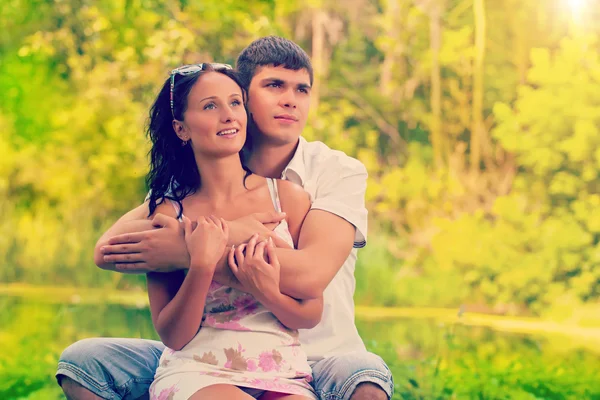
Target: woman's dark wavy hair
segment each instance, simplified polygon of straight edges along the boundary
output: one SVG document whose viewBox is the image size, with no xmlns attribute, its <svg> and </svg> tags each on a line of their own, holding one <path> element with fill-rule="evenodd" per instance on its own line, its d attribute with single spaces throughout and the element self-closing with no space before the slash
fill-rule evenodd
<svg viewBox="0 0 600 400">
<path fill-rule="evenodd" d="M 178 219 L 182 214 L 183 210 L 182 201 L 185 197 L 196 192 L 201 186 L 200 174 L 196 162 L 193 151 L 190 145 L 182 146 L 182 142 L 175 132 L 172 125 L 173 118 L 170 102 L 170 77 L 165 82 L 150 110 L 147 128 L 147 134 L 152 143 L 150 153 L 150 169 L 146 177 L 146 184 L 149 190 L 149 216 L 155 212 L 157 206 L 163 203 L 165 199 L 170 199 L 178 203 L 179 207 Z M 211 66 L 205 65 L 204 69 L 196 73 L 185 75 L 176 75 L 173 96 L 174 118 L 183 122 L 183 115 L 187 108 L 189 93 L 202 74 L 212 71 L 222 73 L 236 82 L 242 91 L 245 106 L 247 97 L 246 91 L 235 71 L 226 69 L 215 69 Z M 246 172 L 245 178 L 252 173 L 246 166 L 240 154 L 242 166 Z"/>
</svg>

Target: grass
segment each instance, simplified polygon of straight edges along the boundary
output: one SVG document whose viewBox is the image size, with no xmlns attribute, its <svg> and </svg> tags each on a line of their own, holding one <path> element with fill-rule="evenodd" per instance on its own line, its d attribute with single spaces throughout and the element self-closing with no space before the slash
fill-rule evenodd
<svg viewBox="0 0 600 400">
<path fill-rule="evenodd" d="M 600 363 L 597 329 L 554 325 L 550 322 L 530 319 L 513 319 L 466 313 L 459 318 L 455 309 L 389 309 L 357 307 L 357 326 L 368 348 L 383 357 L 392 370 L 396 386 L 395 399 L 555 399 L 559 400 L 600 399 L 600 377 L 597 370 Z M 38 288 L 12 285 L 0 287 L 0 384 L 0 400 L 29 399 L 53 400 L 63 398 L 54 380 L 57 359 L 66 346 L 84 337 L 103 336 L 156 338 L 146 305 L 145 294 L 140 292 L 111 292 L 72 288 Z"/>
</svg>

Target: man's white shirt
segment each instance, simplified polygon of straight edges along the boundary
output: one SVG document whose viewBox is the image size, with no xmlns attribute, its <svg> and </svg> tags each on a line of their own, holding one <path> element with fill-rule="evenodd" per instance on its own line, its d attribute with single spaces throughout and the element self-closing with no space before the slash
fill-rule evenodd
<svg viewBox="0 0 600 400">
<path fill-rule="evenodd" d="M 367 171 L 362 163 L 340 151 L 333 150 L 320 141 L 309 142 L 301 137 L 298 146 L 292 159 L 282 174 L 282 178 L 300 185 L 309 193 L 311 200 L 311 209 L 323 210 L 339 216 L 351 223 L 356 229 L 354 247 L 341 268 L 324 292 L 324 309 L 321 322 L 315 327 L 309 330 L 300 330 L 300 340 L 310 361 L 317 361 L 328 356 L 366 349 L 357 331 L 354 318 L 355 265 L 357 256 L 357 248 L 365 247 L 367 232 L 367 210 L 365 206 L 365 196 L 367 180 Z M 308 266 L 305 268 L 318 268 L 318 265 Z"/>
<path fill-rule="evenodd" d="M 354 351 L 366 350 L 356 328 L 354 317 L 355 267 L 357 256 L 357 249 L 366 246 L 367 228 L 367 210 L 365 206 L 365 194 L 368 174 L 362 163 L 340 151 L 331 149 L 323 143 L 318 141 L 308 142 L 301 136 L 294 155 L 282 174 L 282 179 L 288 180 L 302 186 L 310 196 L 312 209 L 323 210 L 339 216 L 351 223 L 356 229 L 353 248 L 341 268 L 324 291 L 324 308 L 321 322 L 314 328 L 308 330 L 300 329 L 299 339 L 311 363 L 333 355 Z M 306 265 L 306 268 L 318 268 L 318 265 Z M 145 198 L 149 199 L 150 193 Z"/>
</svg>

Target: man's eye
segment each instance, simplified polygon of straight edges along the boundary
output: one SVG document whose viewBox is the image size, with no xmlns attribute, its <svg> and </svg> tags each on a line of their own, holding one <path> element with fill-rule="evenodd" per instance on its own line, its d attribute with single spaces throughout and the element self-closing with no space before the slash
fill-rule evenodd
<svg viewBox="0 0 600 400">
<path fill-rule="evenodd" d="M 277 88 L 281 87 L 281 84 L 277 83 L 271 83 L 267 84 L 267 87 L 273 87 Z"/>
<path fill-rule="evenodd" d="M 308 93 L 308 90 L 305 88 L 300 88 L 299 91 L 303 93 Z"/>
</svg>

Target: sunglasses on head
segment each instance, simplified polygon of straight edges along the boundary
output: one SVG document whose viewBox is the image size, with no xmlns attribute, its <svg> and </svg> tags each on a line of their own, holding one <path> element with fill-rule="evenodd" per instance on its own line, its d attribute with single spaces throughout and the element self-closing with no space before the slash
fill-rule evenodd
<svg viewBox="0 0 600 400">
<path fill-rule="evenodd" d="M 173 118 L 175 119 L 174 110 L 174 89 L 175 75 L 183 75 L 183 76 L 196 73 L 205 70 L 209 67 L 215 70 L 228 69 L 232 69 L 231 65 L 227 64 L 219 63 L 200 63 L 196 64 L 184 65 L 172 70 L 170 74 L 170 105 Z"/>
</svg>

